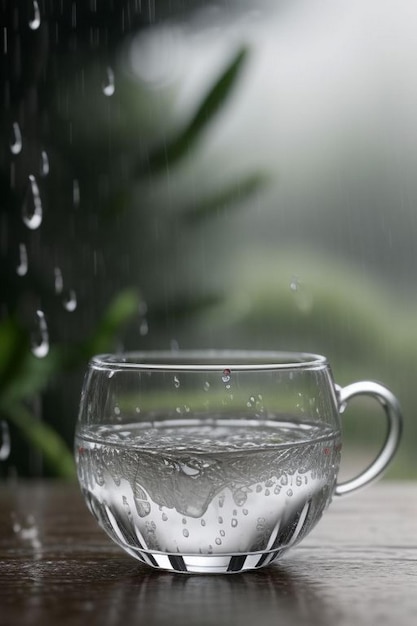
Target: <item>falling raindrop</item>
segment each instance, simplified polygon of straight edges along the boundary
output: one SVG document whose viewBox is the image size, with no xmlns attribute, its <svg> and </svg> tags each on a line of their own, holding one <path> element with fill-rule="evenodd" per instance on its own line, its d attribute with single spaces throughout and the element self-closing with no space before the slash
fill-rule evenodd
<svg viewBox="0 0 417 626">
<path fill-rule="evenodd" d="M 41 19 L 39 6 L 37 0 L 33 0 L 33 17 L 29 22 L 29 26 L 31 30 L 37 30 L 39 27 L 41 23 Z"/>
<path fill-rule="evenodd" d="M 22 148 L 22 137 L 20 127 L 18 123 L 14 122 L 12 126 L 12 135 L 10 145 L 10 149 L 12 154 L 17 155 L 21 152 Z"/>
<path fill-rule="evenodd" d="M 39 358 L 44 358 L 48 354 L 49 350 L 49 335 L 44 313 L 40 310 L 36 310 L 37 322 L 37 330 L 34 334 L 32 338 L 32 351 L 33 355 Z"/>
<path fill-rule="evenodd" d="M 147 335 L 149 331 L 149 327 L 148 322 L 146 318 L 143 318 L 140 323 L 139 330 L 139 332 L 141 336 L 145 336 Z"/>
<path fill-rule="evenodd" d="M 109 97 L 113 95 L 115 91 L 115 78 L 114 73 L 111 67 L 108 66 L 106 69 L 106 79 L 102 86 L 103 92 L 105 96 Z"/>
<path fill-rule="evenodd" d="M 173 380 L 174 382 L 174 387 L 178 389 L 180 386 L 180 381 L 177 376 L 174 376 Z"/>
<path fill-rule="evenodd" d="M 41 153 L 40 168 L 40 174 L 42 177 L 46 177 L 49 173 L 50 166 L 49 165 L 49 160 L 48 155 L 44 149 Z"/>
<path fill-rule="evenodd" d="M 294 295 L 296 307 L 303 313 L 309 313 L 313 306 L 313 296 L 306 287 L 300 280 L 297 276 L 293 276 L 290 283 L 290 288 Z"/>
<path fill-rule="evenodd" d="M 76 178 L 73 181 L 73 205 L 76 209 L 79 206 L 80 202 L 80 191 L 79 182 Z"/>
<path fill-rule="evenodd" d="M 3 421 L 1 423 L 0 421 L 1 436 L 0 459 L 1 461 L 5 460 L 9 457 L 10 453 L 10 434 L 7 422 Z"/>
<path fill-rule="evenodd" d="M 63 280 L 62 273 L 59 267 L 55 267 L 54 270 L 55 279 L 54 284 L 55 293 L 57 294 L 61 294 L 63 290 Z"/>
<path fill-rule="evenodd" d="M 29 174 L 29 183 L 30 183 L 23 207 L 22 218 L 25 225 L 32 230 L 36 230 L 41 225 L 43 217 L 43 212 L 39 189 L 35 176 Z"/>
<path fill-rule="evenodd" d="M 298 291 L 299 287 L 299 279 L 297 276 L 293 276 L 291 279 L 290 286 L 291 291 L 295 292 Z"/>
<path fill-rule="evenodd" d="M 203 386 L 204 391 L 208 391 L 210 388 L 210 383 L 207 381 L 206 381 Z"/>
<path fill-rule="evenodd" d="M 20 243 L 22 244 L 19 244 L 19 264 L 16 269 L 17 274 L 20 276 L 24 276 L 27 274 L 28 268 L 28 261 L 26 245 L 24 243 Z"/>
<path fill-rule="evenodd" d="M 71 312 L 75 311 L 77 307 L 77 298 L 75 290 L 71 289 L 63 296 L 62 302 L 64 307 L 66 311 Z"/>
</svg>

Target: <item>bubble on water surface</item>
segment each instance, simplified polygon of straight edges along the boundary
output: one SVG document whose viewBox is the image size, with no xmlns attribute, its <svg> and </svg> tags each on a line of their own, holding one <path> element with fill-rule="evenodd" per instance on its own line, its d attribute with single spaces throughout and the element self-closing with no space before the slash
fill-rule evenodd
<svg viewBox="0 0 417 626">
<path fill-rule="evenodd" d="M 22 217 L 24 224 L 31 230 L 36 230 L 41 225 L 43 217 L 43 208 L 38 185 L 35 176 L 29 174 L 29 186 L 23 206 Z"/>
</svg>

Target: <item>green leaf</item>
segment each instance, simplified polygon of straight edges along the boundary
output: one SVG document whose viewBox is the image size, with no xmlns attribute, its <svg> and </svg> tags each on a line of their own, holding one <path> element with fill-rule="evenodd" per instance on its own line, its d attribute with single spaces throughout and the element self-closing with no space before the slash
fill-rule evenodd
<svg viewBox="0 0 417 626">
<path fill-rule="evenodd" d="M 0 406 L 6 402 L 22 400 L 43 390 L 51 378 L 62 366 L 62 357 L 59 349 L 51 349 L 46 357 L 38 358 L 33 355 L 30 349 L 28 333 L 22 329 L 13 318 L 8 318 L 0 324 Z"/>
<path fill-rule="evenodd" d="M 241 48 L 222 74 L 212 86 L 203 99 L 191 119 L 178 135 L 169 142 L 158 148 L 150 154 L 147 162 L 140 167 L 139 174 L 147 172 L 157 173 L 162 170 L 168 165 L 172 166 L 188 152 L 199 139 L 204 129 L 215 117 L 230 95 L 236 83 L 248 53 L 247 48 Z"/>
<path fill-rule="evenodd" d="M 184 219 L 190 223 L 195 223 L 200 221 L 233 206 L 237 206 L 264 187 L 267 181 L 267 177 L 264 174 L 255 172 L 245 178 L 226 187 L 216 194 L 200 201 L 198 205 L 186 208 L 183 212 Z"/>
<path fill-rule="evenodd" d="M 73 456 L 65 443 L 58 433 L 47 424 L 34 418 L 28 410 L 21 403 L 9 404 L 4 412 L 9 420 L 13 422 L 19 429 L 29 443 L 39 449 L 42 453 L 45 461 L 58 477 L 74 479 L 75 475 L 75 466 Z"/>
<path fill-rule="evenodd" d="M 18 377 L 29 348 L 29 343 L 27 335 L 12 317 L 3 320 L 0 324 L 0 392 L 4 392 L 4 390 L 17 375 Z"/>
</svg>

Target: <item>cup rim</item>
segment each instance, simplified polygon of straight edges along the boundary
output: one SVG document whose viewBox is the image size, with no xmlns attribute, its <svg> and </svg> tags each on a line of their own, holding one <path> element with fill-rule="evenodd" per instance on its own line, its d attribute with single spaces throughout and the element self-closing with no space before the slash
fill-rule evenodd
<svg viewBox="0 0 417 626">
<path fill-rule="evenodd" d="M 235 350 L 203 350 L 182 350 L 164 351 L 160 350 L 148 351 L 130 351 L 111 354 L 100 354 L 92 357 L 89 364 L 91 368 L 100 370 L 157 371 L 185 371 L 192 372 L 215 371 L 222 372 L 227 369 L 235 371 L 304 370 L 323 369 L 329 366 L 329 362 L 325 356 L 307 352 Z"/>
</svg>

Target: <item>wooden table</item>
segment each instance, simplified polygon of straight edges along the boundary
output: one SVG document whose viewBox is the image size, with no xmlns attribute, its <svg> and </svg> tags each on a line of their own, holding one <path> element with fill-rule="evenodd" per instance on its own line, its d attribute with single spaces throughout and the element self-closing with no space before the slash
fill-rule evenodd
<svg viewBox="0 0 417 626">
<path fill-rule="evenodd" d="M 335 500 L 313 533 L 279 563 L 263 570 L 233 575 L 187 575 L 158 572 L 139 563 L 116 547 L 97 526 L 84 504 L 76 486 L 44 482 L 0 485 L 0 626 L 98 625 L 103 626 L 157 625 L 276 626 L 320 625 L 345 626 L 378 625 L 417 626 L 417 483 L 380 483 L 356 495 Z"/>
</svg>

